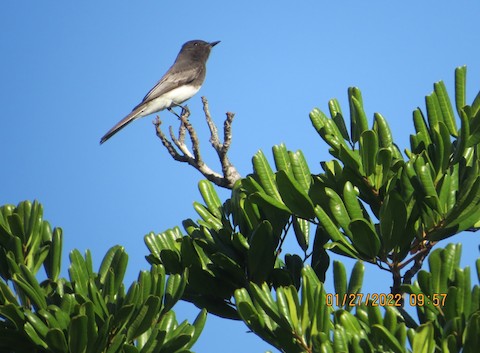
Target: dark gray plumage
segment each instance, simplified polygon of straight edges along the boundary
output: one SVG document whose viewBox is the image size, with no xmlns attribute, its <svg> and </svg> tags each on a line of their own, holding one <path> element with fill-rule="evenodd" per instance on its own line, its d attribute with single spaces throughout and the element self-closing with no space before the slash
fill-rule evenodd
<svg viewBox="0 0 480 353">
<path fill-rule="evenodd" d="M 110 129 L 100 140 L 100 144 L 102 144 L 115 134 L 133 121 L 141 117 L 173 107 L 181 104 L 196 94 L 205 80 L 206 72 L 206 62 L 208 58 L 212 47 L 219 43 L 219 41 L 209 43 L 201 40 L 195 40 L 184 43 L 174 63 L 161 79 L 157 83 L 147 94 L 139 105 L 135 107 L 132 112 Z"/>
</svg>

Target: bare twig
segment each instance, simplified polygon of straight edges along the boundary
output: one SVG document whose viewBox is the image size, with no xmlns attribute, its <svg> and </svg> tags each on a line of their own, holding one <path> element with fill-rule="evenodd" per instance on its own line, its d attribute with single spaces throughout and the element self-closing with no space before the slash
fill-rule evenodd
<svg viewBox="0 0 480 353">
<path fill-rule="evenodd" d="M 422 243 L 422 245 L 418 251 L 417 249 L 415 255 L 410 258 L 403 263 L 399 263 L 396 261 L 389 263 L 389 270 L 392 274 L 393 282 L 391 289 L 391 294 L 402 294 L 401 287 L 402 284 L 411 284 L 412 279 L 415 274 L 422 268 L 423 262 L 430 252 L 435 243 L 427 241 Z M 401 276 L 401 270 L 413 261 L 413 263 L 410 269 L 407 270 L 403 276 Z"/>
<path fill-rule="evenodd" d="M 399 265 L 400 268 L 402 268 L 412 261 L 414 261 L 414 263 L 410 269 L 406 271 L 403 277 L 403 284 L 411 284 L 411 281 L 414 275 L 421 269 L 423 262 L 430 252 L 432 248 L 436 242 L 431 242 L 427 241 L 424 245 L 413 257 L 402 264 Z"/>
<path fill-rule="evenodd" d="M 170 154 L 175 160 L 183 162 L 187 162 L 186 156 L 184 156 L 180 155 L 172 144 L 165 135 L 160 128 L 161 122 L 158 116 L 157 116 L 155 121 L 153 122 L 155 126 L 157 136 L 161 139 L 162 143 Z"/>
<path fill-rule="evenodd" d="M 227 154 L 231 144 L 232 138 L 231 126 L 234 118 L 234 113 L 226 112 L 226 119 L 224 123 L 224 142 L 221 144 L 218 134 L 218 130 L 210 114 L 207 98 L 202 97 L 203 108 L 207 124 L 211 133 L 210 142 L 217 154 L 221 165 L 222 170 L 221 174 L 214 171 L 205 164 L 201 155 L 199 138 L 193 126 L 189 120 L 190 112 L 187 106 L 183 107 L 181 115 L 179 116 L 180 124 L 177 137 L 175 135 L 172 127 L 169 128 L 171 142 L 161 129 L 161 122 L 158 116 L 154 122 L 156 133 L 167 150 L 174 160 L 187 163 L 199 171 L 209 180 L 219 186 L 231 189 L 236 181 L 240 178 L 240 175 L 228 158 Z M 190 138 L 191 150 L 185 143 L 185 139 L 187 132 Z"/>
<path fill-rule="evenodd" d="M 224 140 L 223 144 L 219 141 L 217 128 L 213 122 L 210 115 L 208 103 L 207 99 L 204 97 L 202 97 L 202 101 L 205 115 L 207 123 L 210 129 L 211 135 L 210 142 L 217 153 L 218 156 L 221 163 L 223 175 L 229 180 L 235 181 L 239 179 L 240 175 L 236 169 L 233 165 L 229 160 L 227 154 L 231 144 L 232 138 L 231 126 L 234 118 L 235 114 L 231 112 L 226 112 L 226 119 L 224 123 Z"/>
</svg>

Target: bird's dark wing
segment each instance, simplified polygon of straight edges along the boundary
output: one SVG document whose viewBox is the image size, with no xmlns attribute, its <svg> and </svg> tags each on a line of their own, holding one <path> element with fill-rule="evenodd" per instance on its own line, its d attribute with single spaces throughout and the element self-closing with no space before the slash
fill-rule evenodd
<svg viewBox="0 0 480 353">
<path fill-rule="evenodd" d="M 174 66 L 172 66 L 167 72 L 147 94 L 139 105 L 156 98 L 180 86 L 190 83 L 202 74 L 202 70 L 198 70 L 195 66 L 188 69 L 177 70 L 179 69 Z"/>
</svg>

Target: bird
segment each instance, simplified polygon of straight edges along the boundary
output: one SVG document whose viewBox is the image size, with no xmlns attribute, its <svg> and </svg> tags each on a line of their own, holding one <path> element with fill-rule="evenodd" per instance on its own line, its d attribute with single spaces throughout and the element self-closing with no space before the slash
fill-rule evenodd
<svg viewBox="0 0 480 353">
<path fill-rule="evenodd" d="M 136 119 L 167 109 L 172 111 L 172 107 L 179 106 L 197 93 L 201 87 L 205 79 L 206 73 L 206 63 L 212 48 L 221 41 L 208 42 L 201 40 L 192 40 L 183 44 L 175 62 L 143 99 L 131 112 L 108 131 L 100 140 L 101 145 L 118 132 Z"/>
</svg>

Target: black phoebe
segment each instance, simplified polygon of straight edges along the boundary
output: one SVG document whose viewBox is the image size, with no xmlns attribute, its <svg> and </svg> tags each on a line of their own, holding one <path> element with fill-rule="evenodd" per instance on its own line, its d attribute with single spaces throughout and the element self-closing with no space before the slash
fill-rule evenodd
<svg viewBox="0 0 480 353">
<path fill-rule="evenodd" d="M 140 104 L 135 107 L 132 112 L 119 122 L 104 135 L 100 140 L 100 144 L 103 143 L 134 120 L 165 109 L 171 110 L 171 107 L 178 106 L 196 94 L 203 83 L 206 75 L 206 62 L 208 58 L 212 47 L 219 43 L 219 41 L 209 43 L 201 40 L 194 40 L 184 43 L 174 63 L 170 68 L 154 87 L 149 91 Z"/>
</svg>

